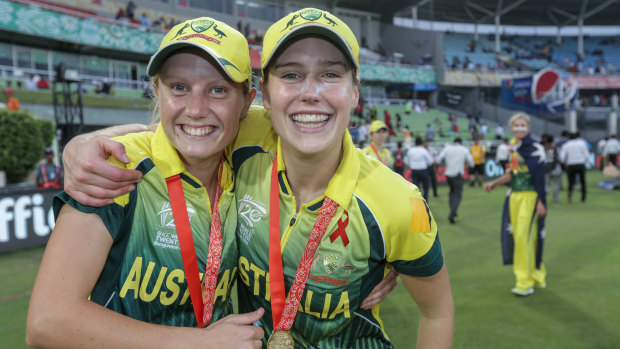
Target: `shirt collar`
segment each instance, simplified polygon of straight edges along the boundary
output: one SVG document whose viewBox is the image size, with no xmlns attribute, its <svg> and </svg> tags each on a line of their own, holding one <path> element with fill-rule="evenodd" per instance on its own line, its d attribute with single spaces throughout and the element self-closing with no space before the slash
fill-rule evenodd
<svg viewBox="0 0 620 349">
<path fill-rule="evenodd" d="M 330 181 L 324 195 L 330 198 L 344 208 L 348 207 L 354 192 L 360 168 L 359 158 L 351 137 L 347 129 L 343 137 L 343 156 L 335 174 Z M 278 138 L 277 147 L 277 167 L 278 173 L 286 169 L 282 154 L 280 137 Z"/>
<path fill-rule="evenodd" d="M 160 123 L 157 128 L 154 135 L 151 140 L 152 158 L 154 164 L 165 178 L 184 173 L 196 181 L 200 182 L 197 178 L 186 171 L 186 168 L 177 151 L 167 137 Z M 230 159 L 225 152 L 224 154 L 225 159 L 223 167 L 221 187 L 223 189 L 231 189 L 233 185 L 234 179 Z"/>
<path fill-rule="evenodd" d="M 186 171 L 185 166 L 179 156 L 177 151 L 166 136 L 161 124 L 160 122 L 151 141 L 153 162 L 165 178 L 180 174 Z"/>
</svg>

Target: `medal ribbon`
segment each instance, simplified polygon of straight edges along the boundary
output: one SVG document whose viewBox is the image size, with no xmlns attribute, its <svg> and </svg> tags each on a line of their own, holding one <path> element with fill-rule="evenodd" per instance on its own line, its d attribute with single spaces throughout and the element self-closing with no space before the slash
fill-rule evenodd
<svg viewBox="0 0 620 349">
<path fill-rule="evenodd" d="M 388 164 L 387 154 L 384 161 L 373 144 L 370 144 L 370 146 L 373 151 L 379 160 L 381 162 L 385 165 L 387 166 Z"/>
<path fill-rule="evenodd" d="M 222 251 L 222 232 L 221 219 L 219 211 L 220 185 L 222 173 L 222 163 L 220 163 L 216 196 L 212 209 L 212 219 L 210 232 L 209 247 L 205 272 L 204 299 L 201 295 L 201 285 L 196 253 L 181 180 L 179 174 L 166 178 L 170 201 L 179 242 L 185 274 L 196 319 L 199 327 L 202 328 L 209 324 L 212 318 L 213 302 L 220 266 Z"/>
<path fill-rule="evenodd" d="M 517 151 L 513 151 L 511 154 L 511 167 L 512 172 L 516 174 L 518 171 L 518 160 L 519 156 Z"/>
<path fill-rule="evenodd" d="M 338 207 L 337 203 L 326 196 L 315 223 L 303 254 L 290 290 L 288 300 L 284 298 L 285 291 L 283 270 L 282 263 L 279 212 L 279 189 L 277 167 L 277 157 L 272 165 L 270 196 L 270 229 L 269 252 L 269 269 L 272 313 L 273 319 L 274 331 L 289 330 L 292 326 L 298 310 L 299 303 L 303 294 L 316 251 L 326 230 Z"/>
</svg>

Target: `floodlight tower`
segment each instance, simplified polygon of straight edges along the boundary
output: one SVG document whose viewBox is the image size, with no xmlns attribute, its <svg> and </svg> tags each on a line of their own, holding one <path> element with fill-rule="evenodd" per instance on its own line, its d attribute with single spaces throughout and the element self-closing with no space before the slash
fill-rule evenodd
<svg viewBox="0 0 620 349">
<path fill-rule="evenodd" d="M 54 115 L 57 128 L 60 132 L 59 143 L 59 148 L 62 150 L 69 140 L 80 133 L 83 125 L 82 84 L 81 80 L 76 70 L 65 69 L 65 65 L 61 61 L 56 68 L 56 77 L 52 85 L 53 100 L 54 108 Z"/>
</svg>

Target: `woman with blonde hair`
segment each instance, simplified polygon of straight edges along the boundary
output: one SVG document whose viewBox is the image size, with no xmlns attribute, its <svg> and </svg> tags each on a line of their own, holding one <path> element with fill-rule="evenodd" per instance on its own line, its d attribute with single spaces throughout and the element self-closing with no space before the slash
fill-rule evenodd
<svg viewBox="0 0 620 349">
<path fill-rule="evenodd" d="M 146 72 L 152 77 L 158 100 L 160 122 L 155 133 L 136 133 L 119 138 L 128 154 L 127 164 L 109 160 L 122 168 L 136 169 L 143 178 L 132 192 L 116 196 L 111 204 L 100 208 L 85 206 L 65 192 L 55 198 L 56 225 L 48 243 L 34 286 L 28 312 L 26 339 L 29 346 L 45 348 L 160 348 L 165 347 L 260 348 L 264 330 L 252 325 L 264 314 L 263 308 L 249 314 L 233 315 L 229 297 L 236 270 L 237 250 L 235 235 L 236 218 L 231 161 L 223 151 L 236 136 L 240 120 L 247 113 L 256 91 L 250 88 L 251 71 L 247 41 L 238 31 L 212 18 L 203 17 L 189 20 L 172 29 L 164 38 L 159 49 L 151 58 Z M 219 32 L 226 33 L 222 40 L 214 40 Z"/>
<path fill-rule="evenodd" d="M 534 287 L 541 288 L 546 287 L 546 269 L 542 260 L 543 243 L 545 235 L 544 222 L 546 215 L 545 172 L 546 165 L 544 148 L 530 137 L 530 117 L 524 113 L 516 113 L 510 119 L 508 125 L 514 136 L 509 162 L 504 175 L 483 186 L 488 193 L 499 185 L 510 183 L 503 210 L 501 230 L 502 251 L 504 264 L 513 264 L 513 268 L 516 279 L 516 285 L 511 289 L 512 293 L 521 296 L 527 296 L 534 293 Z"/>
</svg>

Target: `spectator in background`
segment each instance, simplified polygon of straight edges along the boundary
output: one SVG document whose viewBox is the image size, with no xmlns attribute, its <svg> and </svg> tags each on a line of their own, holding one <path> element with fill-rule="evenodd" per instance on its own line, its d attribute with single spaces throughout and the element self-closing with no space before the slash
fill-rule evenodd
<svg viewBox="0 0 620 349">
<path fill-rule="evenodd" d="M 553 199 L 555 203 L 559 202 L 559 194 L 561 186 L 562 176 L 562 170 L 557 149 L 553 143 L 554 139 L 552 135 L 546 133 L 542 138 L 543 146 L 545 150 L 546 167 L 545 172 L 546 193 L 552 191 Z"/>
<path fill-rule="evenodd" d="M 422 186 L 424 199 L 428 202 L 428 195 L 430 184 L 430 180 L 428 172 L 428 167 L 432 165 L 433 161 L 429 153 L 423 146 L 423 141 L 420 137 L 416 137 L 415 142 L 415 146 L 409 149 L 408 150 L 405 156 L 404 161 L 406 165 L 411 171 L 412 181 L 418 188 Z"/>
<path fill-rule="evenodd" d="M 405 125 L 401 132 L 404 133 L 403 140 L 404 145 L 405 149 L 409 149 L 412 146 L 413 136 L 412 132 L 410 130 L 408 125 Z"/>
<path fill-rule="evenodd" d="M 379 161 L 390 168 L 394 167 L 393 166 L 393 160 L 392 155 L 390 150 L 384 147 L 388 134 L 388 129 L 386 124 L 382 121 L 378 120 L 374 120 L 370 125 L 369 129 L 370 137 L 370 145 L 362 150 L 371 157 Z"/>
<path fill-rule="evenodd" d="M 95 87 L 95 93 L 98 94 L 103 94 L 110 95 L 114 93 L 113 90 L 112 83 L 106 78 L 104 78 L 102 83 L 98 81 L 96 82 Z"/>
<path fill-rule="evenodd" d="M 41 77 L 37 82 L 37 84 L 36 84 L 38 89 L 49 89 L 49 82 L 45 77 Z"/>
<path fill-rule="evenodd" d="M 135 17 L 135 12 L 136 6 L 134 2 L 130 0 L 127 4 L 125 13 L 127 18 L 132 19 L 136 18 Z"/>
<path fill-rule="evenodd" d="M 495 161 L 501 166 L 504 171 L 506 170 L 506 166 L 509 160 L 510 156 L 510 147 L 508 143 L 508 138 L 503 138 L 502 143 L 498 145 L 496 152 L 496 154 Z"/>
<path fill-rule="evenodd" d="M 386 108 L 384 112 L 384 117 L 385 123 L 388 129 L 388 132 L 390 137 L 394 137 L 395 136 L 395 132 L 393 130 L 391 123 L 391 116 L 388 110 Z"/>
<path fill-rule="evenodd" d="M 433 191 L 433 196 L 438 198 L 437 187 L 437 181 L 436 172 L 438 153 L 436 150 L 428 145 L 428 141 L 424 141 L 423 146 L 428 152 L 433 162 L 428 168 L 428 172 L 431 186 Z"/>
<path fill-rule="evenodd" d="M 40 76 L 37 74 L 30 74 L 29 78 L 26 80 L 25 85 L 26 89 L 29 90 L 36 90 L 37 88 L 37 84 L 40 79 Z"/>
<path fill-rule="evenodd" d="M 555 145 L 558 150 L 559 151 L 560 151 L 562 147 L 568 140 L 568 135 L 569 135 L 568 131 L 564 130 L 561 132 L 561 136 L 556 140 Z"/>
<path fill-rule="evenodd" d="M 13 92 L 11 88 L 7 88 L 4 90 L 4 94 L 6 99 L 5 104 L 5 108 L 10 111 L 17 111 L 20 109 L 20 105 L 19 100 L 15 97 L 13 96 Z"/>
<path fill-rule="evenodd" d="M 618 167 L 618 163 L 617 160 L 618 156 L 620 153 L 620 141 L 617 139 L 615 134 L 612 134 L 609 138 L 605 145 L 604 150 L 604 154 L 608 161 L 611 163 L 616 167 Z"/>
<path fill-rule="evenodd" d="M 62 187 L 63 178 L 62 167 L 54 163 L 54 153 L 53 149 L 48 147 L 49 148 L 45 148 L 44 153 L 45 161 L 40 163 L 36 171 L 36 184 L 39 189 L 44 189 L 48 188 L 61 189 Z"/>
<path fill-rule="evenodd" d="M 472 167 L 474 166 L 474 162 L 468 149 L 463 146 L 461 138 L 456 137 L 453 144 L 446 145 L 437 158 L 437 163 L 445 162 L 446 168 L 445 173 L 449 187 L 449 202 L 450 212 L 448 219 L 451 224 L 455 224 L 455 219 L 458 215 L 457 213 L 461 201 L 464 181 L 463 176 L 465 166 Z"/>
<path fill-rule="evenodd" d="M 569 139 L 562 147 L 560 153 L 560 160 L 566 165 L 566 169 L 568 181 L 568 202 L 572 203 L 572 194 L 576 178 L 578 176 L 581 184 L 581 201 L 586 202 L 586 190 L 585 171 L 586 165 L 589 161 L 589 152 L 585 142 L 581 139 L 579 139 L 579 132 L 574 132 L 569 135 Z"/>
<path fill-rule="evenodd" d="M 604 137 L 597 142 L 597 155 L 601 156 L 600 157 L 600 160 L 599 167 L 601 171 L 603 170 L 606 164 L 606 159 L 604 154 L 604 150 L 606 142 L 608 141 L 609 137 Z"/>
<path fill-rule="evenodd" d="M 483 122 L 480 127 L 480 137 L 481 139 L 485 139 L 488 132 L 488 126 Z"/>
<path fill-rule="evenodd" d="M 152 24 L 152 21 L 148 18 L 147 14 L 143 12 L 141 16 L 139 18 L 140 25 L 141 25 L 146 28 L 151 28 Z"/>
<path fill-rule="evenodd" d="M 402 148 L 403 145 L 402 142 L 398 142 L 397 145 L 397 149 L 395 150 L 393 155 L 394 159 L 394 172 L 398 173 L 399 175 L 404 176 L 404 172 L 406 165 L 404 161 L 404 151 Z"/>
<path fill-rule="evenodd" d="M 366 142 L 369 137 L 369 132 L 370 124 L 365 120 L 364 120 L 359 124 L 358 129 L 358 139 L 357 141 L 358 147 L 363 148 L 365 147 Z"/>
<path fill-rule="evenodd" d="M 486 147 L 480 143 L 478 138 L 476 136 L 473 140 L 473 143 L 470 147 L 470 152 L 472 157 L 474 161 L 474 166 L 471 172 L 472 178 L 470 182 L 470 187 L 473 187 L 476 181 L 478 182 L 478 186 L 482 186 L 482 181 L 484 174 Z"/>
<path fill-rule="evenodd" d="M 435 131 L 431 124 L 427 124 L 427 127 L 425 132 L 425 136 L 427 141 L 433 141 L 435 136 Z"/>
<path fill-rule="evenodd" d="M 501 125 L 497 125 L 497 127 L 495 129 L 495 139 L 500 139 L 504 138 L 504 127 Z"/>
<path fill-rule="evenodd" d="M 119 8 L 115 16 L 116 21 L 117 20 L 121 20 L 125 18 L 126 18 L 126 14 L 123 8 Z"/>
</svg>

